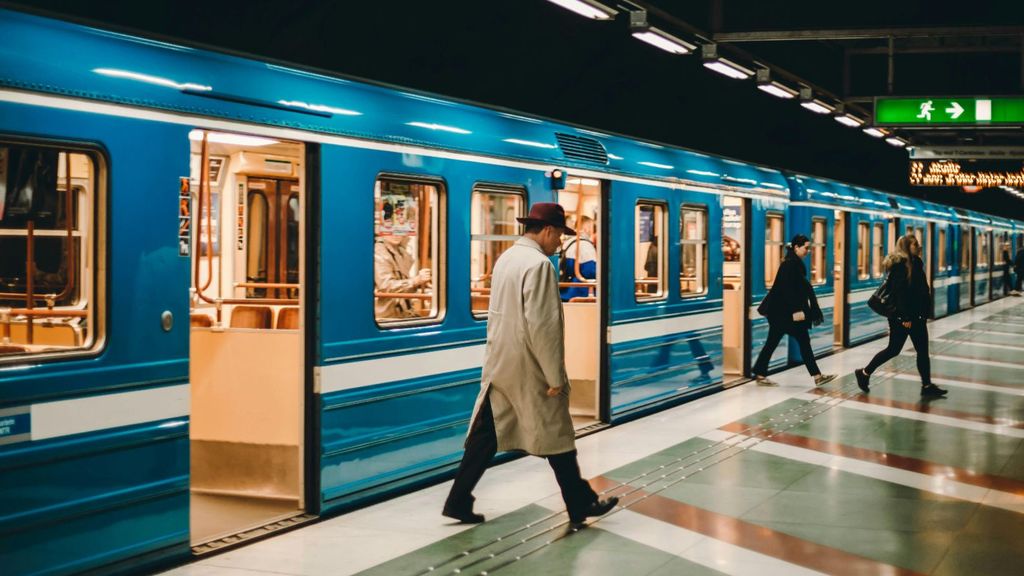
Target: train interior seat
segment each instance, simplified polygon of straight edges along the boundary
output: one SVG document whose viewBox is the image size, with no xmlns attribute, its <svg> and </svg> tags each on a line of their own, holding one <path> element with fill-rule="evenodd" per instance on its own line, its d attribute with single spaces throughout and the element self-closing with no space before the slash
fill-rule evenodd
<svg viewBox="0 0 1024 576">
<path fill-rule="evenodd" d="M 242 305 L 234 307 L 231 311 L 230 320 L 230 327 L 235 328 L 268 329 L 272 327 L 273 310 L 268 306 L 255 306 Z"/>
<path fill-rule="evenodd" d="M 277 311 L 276 328 L 280 330 L 297 330 L 299 327 L 299 307 L 283 307 Z"/>
<path fill-rule="evenodd" d="M 31 343 L 29 342 L 27 322 L 23 320 L 13 320 L 9 326 L 10 342 L 15 345 L 24 345 L 52 347 L 82 347 L 84 336 L 80 323 L 77 319 L 69 321 L 57 321 L 46 319 L 38 319 L 33 322 L 32 337 Z"/>
</svg>

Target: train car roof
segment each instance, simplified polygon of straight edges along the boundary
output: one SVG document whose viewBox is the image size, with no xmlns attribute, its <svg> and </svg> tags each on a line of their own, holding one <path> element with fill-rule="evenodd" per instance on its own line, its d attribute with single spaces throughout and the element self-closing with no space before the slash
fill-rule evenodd
<svg viewBox="0 0 1024 576">
<path fill-rule="evenodd" d="M 790 195 L 784 175 L 778 170 L 683 149 L 600 132 L 553 121 L 445 98 L 218 52 L 158 41 L 0 8 L 0 37 L 7 50 L 0 51 L 0 86 L 8 88 L 228 120 L 303 130 L 329 135 L 541 163 L 569 169 L 594 170 L 667 181 L 708 190 L 785 198 Z"/>
<path fill-rule="evenodd" d="M 894 207 L 890 201 L 890 195 L 881 191 L 848 184 L 829 179 L 801 174 L 786 172 L 786 177 L 790 186 L 791 200 L 795 202 L 804 202 L 869 211 L 891 213 Z"/>
</svg>

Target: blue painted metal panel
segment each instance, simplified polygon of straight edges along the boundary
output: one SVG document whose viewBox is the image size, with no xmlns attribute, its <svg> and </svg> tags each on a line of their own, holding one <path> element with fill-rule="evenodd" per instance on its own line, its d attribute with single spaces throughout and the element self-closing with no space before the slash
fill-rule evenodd
<svg viewBox="0 0 1024 576">
<path fill-rule="evenodd" d="M 67 574 L 102 567 L 146 554 L 148 562 L 185 558 L 189 554 L 188 539 L 189 490 L 188 429 L 186 417 L 10 446 L 0 452 L 0 541 L 4 542 L 3 564 L 10 574 Z"/>
<path fill-rule="evenodd" d="M 610 267 L 613 272 L 610 283 L 610 322 L 613 327 L 628 324 L 719 311 L 722 306 L 721 197 L 699 192 L 674 190 L 624 182 L 613 182 L 608 212 L 616 216 L 611 223 Z M 610 344 L 609 349 L 609 383 L 613 421 L 643 407 L 677 398 L 721 381 L 722 331 L 721 326 Z M 650 200 L 663 204 L 667 214 L 668 252 L 668 294 L 664 300 L 652 302 L 636 302 L 634 286 L 635 247 L 634 213 L 638 200 Z M 708 288 L 705 294 L 682 298 L 679 291 L 680 259 L 680 214 L 683 205 L 702 207 L 707 210 L 708 234 Z"/>
<path fill-rule="evenodd" d="M 608 164 L 597 164 L 613 172 L 786 196 L 786 184 L 779 171 L 662 145 L 648 143 L 435 96 L 342 78 L 326 72 L 315 72 L 129 36 L 4 10 L 0 14 L 0 37 L 20 50 L 0 53 L 0 85 L 133 105 L 341 135 L 573 166 L 592 167 L 597 163 L 567 159 L 556 144 L 555 132 L 598 139 L 610 154 Z M 34 54 L 33 67 L 25 66 L 21 54 Z"/>
<path fill-rule="evenodd" d="M 803 234 L 813 240 L 813 224 L 814 220 L 823 221 L 825 228 L 823 270 L 821 274 L 823 282 L 814 285 L 813 270 L 813 250 L 804 260 L 813 289 L 822 309 L 824 320 L 821 324 L 809 330 L 812 349 L 816 355 L 832 351 L 834 344 L 834 304 L 835 300 L 833 268 L 835 257 L 834 210 L 822 208 L 795 205 L 790 208 L 792 235 Z M 790 339 L 789 346 L 789 355 L 791 363 L 802 363 L 802 358 L 797 344 Z"/>
<path fill-rule="evenodd" d="M 0 408 L 185 382 L 188 378 L 188 301 L 189 259 L 177 257 L 178 178 L 189 174 L 188 128 L 55 109 L 0 103 L 0 131 L 3 135 L 68 141 L 95 147 L 104 160 L 97 183 L 106 190 L 107 202 L 99 207 L 106 220 L 105 235 L 96 239 L 105 252 L 105 278 L 96 279 L 107 291 L 100 309 L 106 324 L 103 349 L 92 357 L 33 363 L 25 368 L 0 372 Z M 0 446 L 1 490 L 11 500 L 0 505 L 0 537 L 5 543 L 5 566 L 14 568 L 14 573 L 40 571 L 54 574 L 188 557 L 188 453 L 187 426 L 159 429 L 160 422 L 124 430 L 112 430 L 57 439 Z M 161 329 L 160 314 L 169 310 L 177 321 L 169 334 Z M 161 146 L 139 146 L 148 142 L 169 143 Z M 69 47 L 53 46 L 71 55 Z"/>
<path fill-rule="evenodd" d="M 766 253 L 765 242 L 768 238 L 767 218 L 770 213 L 783 216 L 783 241 L 787 241 L 792 235 L 787 203 L 768 199 L 755 199 L 750 202 L 751 208 L 750 220 L 752 245 L 748 253 L 750 257 L 750 277 L 748 281 L 752 311 L 747 313 L 750 319 L 750 342 L 751 366 L 763 347 L 767 338 L 769 327 L 766 319 L 757 314 L 756 309 L 767 294 L 769 287 L 766 281 Z M 784 338 L 774 352 L 769 363 L 769 371 L 781 369 L 789 364 L 787 337 Z"/>
</svg>

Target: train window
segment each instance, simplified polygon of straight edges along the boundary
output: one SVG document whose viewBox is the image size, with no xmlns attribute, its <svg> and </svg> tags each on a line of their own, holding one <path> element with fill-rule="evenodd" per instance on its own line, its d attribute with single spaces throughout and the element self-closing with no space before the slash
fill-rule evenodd
<svg viewBox="0 0 1024 576">
<path fill-rule="evenodd" d="M 946 270 L 947 262 L 946 230 L 944 227 L 938 229 L 938 243 L 937 262 L 938 270 L 942 271 Z"/>
<path fill-rule="evenodd" d="M 705 207 L 683 206 L 681 210 L 680 225 L 681 232 L 680 277 L 680 294 L 684 297 L 703 294 L 707 291 L 707 259 L 708 255 L 707 234 L 707 211 Z"/>
<path fill-rule="evenodd" d="M 774 213 L 766 213 L 766 220 L 765 245 L 765 283 L 768 288 L 773 284 L 775 277 L 782 260 L 784 252 L 784 218 L 782 214 Z"/>
<path fill-rule="evenodd" d="M 489 186 L 485 187 L 481 186 L 474 189 L 471 202 L 471 231 L 470 278 L 471 310 L 473 315 L 478 318 L 486 317 L 489 303 L 489 297 L 493 267 L 499 256 L 516 242 L 519 236 L 520 226 L 515 218 L 524 216 L 525 194 L 521 189 L 509 189 Z"/>
<path fill-rule="evenodd" d="M 0 142 L 0 363 L 93 351 L 102 340 L 102 299 L 96 284 L 97 270 L 102 267 L 97 260 L 97 238 L 103 238 L 99 182 L 99 157 L 92 152 L 53 147 Z"/>
<path fill-rule="evenodd" d="M 374 241 L 374 287 L 375 316 L 378 325 L 389 327 L 436 321 L 443 315 L 442 293 L 444 276 L 440 260 L 444 225 L 440 207 L 443 200 L 443 187 L 439 182 L 386 177 L 382 177 L 375 184 Z"/>
<path fill-rule="evenodd" d="M 872 254 L 871 273 L 871 277 L 878 278 L 882 276 L 883 272 L 884 250 L 885 246 L 884 237 L 884 227 L 882 223 L 875 223 L 872 228 L 871 248 Z M 865 266 L 862 278 L 867 278 L 867 271 Z M 867 247 L 864 247 L 866 255 Z M 865 233 L 865 241 L 867 236 Z"/>
<path fill-rule="evenodd" d="M 869 277 L 868 269 L 869 265 L 870 247 L 869 240 L 869 224 L 866 222 L 859 222 L 857 229 L 857 275 L 858 279 L 865 279 Z"/>
<path fill-rule="evenodd" d="M 665 248 L 666 210 L 664 205 L 641 201 L 635 207 L 635 224 L 636 230 L 634 250 L 635 258 L 635 299 L 639 302 L 665 299 L 667 295 L 666 284 L 666 256 Z"/>
<path fill-rule="evenodd" d="M 990 232 L 979 232 L 978 237 L 976 260 L 976 267 L 984 269 L 989 267 L 989 244 Z"/>
<path fill-rule="evenodd" d="M 971 268 L 971 236 L 970 229 L 966 226 L 961 228 L 960 264 L 962 274 L 965 273 Z"/>
<path fill-rule="evenodd" d="M 811 257 L 811 283 L 814 285 L 822 285 L 827 282 L 826 265 L 826 220 L 822 218 L 812 218 Z"/>
</svg>

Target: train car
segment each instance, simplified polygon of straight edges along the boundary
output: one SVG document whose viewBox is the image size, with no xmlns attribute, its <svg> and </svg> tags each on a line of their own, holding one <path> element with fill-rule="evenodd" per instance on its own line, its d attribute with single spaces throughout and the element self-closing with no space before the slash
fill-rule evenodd
<svg viewBox="0 0 1024 576">
<path fill-rule="evenodd" d="M 998 216 L 989 216 L 992 226 L 992 299 L 999 299 L 1009 295 L 1012 285 L 1012 263 L 1015 252 L 1014 248 L 1015 242 L 1015 229 L 1013 220 Z M 1010 275 L 1004 280 L 1004 271 Z"/>
<path fill-rule="evenodd" d="M 495 109 L 304 69 L 0 10 L 0 44 L 18 48 L 0 51 L 0 494 L 0 566 L 14 574 L 117 573 L 151 569 L 255 538 L 449 475 L 458 461 L 481 371 L 493 263 L 521 232 L 515 220 L 539 200 L 560 202 L 582 235 L 566 241 L 553 264 L 561 276 L 573 418 L 581 434 L 743 381 L 766 335 L 767 323 L 756 314 L 792 234 L 804 231 L 814 242 L 809 269 L 828 321 L 813 334 L 818 354 L 882 334 L 885 321 L 866 311 L 865 301 L 881 277 L 881 261 L 896 232 L 896 208 L 880 192 Z M 775 370 L 799 361 L 797 351 L 782 345 L 771 363 Z"/>
<path fill-rule="evenodd" d="M 930 257 L 926 266 L 933 291 L 933 318 L 940 318 L 959 311 L 959 298 L 961 278 L 957 270 L 958 254 L 957 256 L 956 228 L 959 218 L 952 208 L 934 203 L 924 202 L 924 212 L 930 216 L 929 244 L 925 251 Z"/>
<path fill-rule="evenodd" d="M 867 301 L 884 276 L 883 261 L 894 240 L 896 213 L 889 195 L 882 192 L 806 175 L 789 174 L 792 212 L 803 215 L 793 220 L 800 222 L 801 229 L 812 241 L 814 249 L 811 255 L 812 283 L 826 319 L 822 325 L 812 330 L 812 343 L 817 354 L 828 352 L 837 347 L 859 344 L 885 334 L 888 328 L 885 320 L 867 307 Z M 795 350 L 791 354 L 794 361 L 800 357 Z"/>
</svg>

